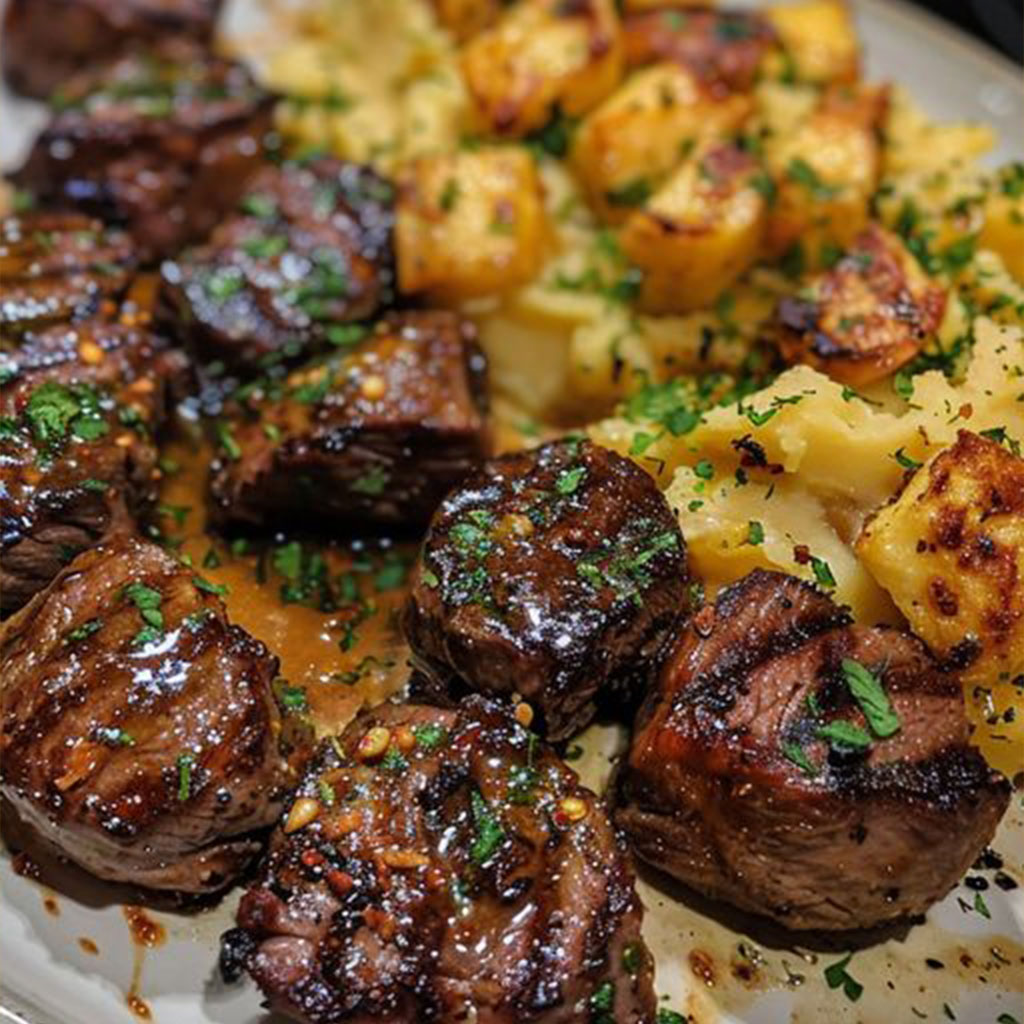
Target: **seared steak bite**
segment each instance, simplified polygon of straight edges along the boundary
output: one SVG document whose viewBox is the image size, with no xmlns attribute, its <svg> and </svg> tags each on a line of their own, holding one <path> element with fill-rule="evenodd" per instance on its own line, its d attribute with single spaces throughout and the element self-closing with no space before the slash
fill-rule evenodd
<svg viewBox="0 0 1024 1024">
<path fill-rule="evenodd" d="M 207 50 L 174 40 L 149 53 L 129 55 L 104 68 L 73 78 L 62 91 L 60 107 L 13 179 L 48 205 L 73 207 L 127 227 L 147 260 L 174 251 L 186 242 L 204 237 L 239 200 L 247 180 L 263 161 L 263 141 L 271 127 L 273 97 L 256 84 L 244 66 L 212 56 Z"/>
<path fill-rule="evenodd" d="M 153 544 L 122 535 L 84 554 L 61 572 L 48 589 L 0 629 L 0 676 L 3 685 L 2 790 L 28 824 L 69 859 L 102 878 L 153 888 L 198 893 L 223 889 L 260 847 L 252 832 L 269 824 L 278 815 L 280 771 L 274 737 L 276 712 L 270 688 L 278 663 L 259 642 L 230 622 L 212 586 Z"/>
<path fill-rule="evenodd" d="M 641 909 L 626 849 L 611 827 L 603 805 L 547 747 L 493 706 L 474 696 L 452 711 L 413 705 L 385 705 L 361 714 L 339 738 L 324 745 L 274 836 L 261 880 L 241 898 L 237 929 L 225 934 L 221 963 L 228 977 L 248 968 L 274 1009 L 311 1024 L 474 1020 L 482 1024 L 559 1024 L 599 1018 L 624 1024 L 653 1022 L 652 961 L 640 937 Z"/>
<path fill-rule="evenodd" d="M 45 585 L 76 554 L 117 529 L 132 527 L 136 513 L 155 497 L 157 453 L 153 436 L 164 420 L 172 393 L 183 383 L 186 367 L 183 356 L 148 331 L 91 319 L 74 325 L 56 325 L 25 340 L 15 353 L 0 354 L 0 604 L 3 613 L 14 610 Z"/>
<path fill-rule="evenodd" d="M 136 261 L 130 238 L 125 232 L 105 228 L 100 221 L 75 213 L 32 212 L 0 219 L 0 277 L 3 281 L 3 295 L 0 299 L 0 341 L 10 341 L 29 331 L 38 331 L 50 324 L 86 317 L 100 312 L 105 299 L 117 300 L 128 286 Z"/>
<path fill-rule="evenodd" d="M 222 0 L 8 0 L 1 34 L 3 75 L 12 89 L 23 94 L 45 99 L 77 72 L 98 67 L 117 57 L 145 48 L 170 37 L 182 37 L 206 44 L 211 39 Z"/>
<path fill-rule="evenodd" d="M 448 312 L 413 312 L 389 316 L 370 331 L 359 329 L 346 349 L 290 375 L 272 399 L 255 408 L 254 415 L 223 426 L 220 432 L 223 454 L 213 468 L 211 487 L 215 518 L 221 522 L 273 526 L 282 521 L 320 523 L 345 528 L 375 524 L 414 526 L 424 524 L 447 491 L 487 455 L 485 364 L 471 324 Z"/>
<path fill-rule="evenodd" d="M 368 168 L 323 157 L 263 169 L 250 183 L 234 215 L 222 222 L 205 245 L 164 266 L 165 291 L 186 338 L 204 361 L 221 360 L 238 372 L 253 374 L 269 361 L 346 339 L 346 323 L 371 317 L 392 299 L 392 187 Z"/>
<path fill-rule="evenodd" d="M 716 10 L 684 5 L 668 5 L 629 13 L 623 19 L 626 61 L 632 67 L 664 61 L 676 62 L 691 70 L 699 79 L 713 88 L 744 91 L 753 88 L 764 55 L 776 45 L 775 33 L 763 15 L 753 11 L 721 9 Z"/>
<path fill-rule="evenodd" d="M 404 618 L 406 634 L 428 690 L 441 697 L 470 690 L 507 698 L 524 697 L 539 714 L 539 726 L 552 741 L 565 738 L 587 725 L 602 698 L 626 693 L 649 677 L 687 600 L 685 545 L 673 513 L 650 477 L 630 460 L 587 441 L 566 440 L 494 459 L 450 494 L 434 515 L 413 580 Z"/>
<path fill-rule="evenodd" d="M 641 856 L 708 895 L 773 918 L 794 929 L 861 929 L 923 912 L 953 887 L 991 838 L 1009 800 L 1009 786 L 969 744 L 961 683 L 934 661 L 921 641 L 898 629 L 852 625 L 846 612 L 809 584 L 782 574 L 758 570 L 727 589 L 690 619 L 640 715 L 622 780 L 623 805 L 616 817 Z"/>
</svg>

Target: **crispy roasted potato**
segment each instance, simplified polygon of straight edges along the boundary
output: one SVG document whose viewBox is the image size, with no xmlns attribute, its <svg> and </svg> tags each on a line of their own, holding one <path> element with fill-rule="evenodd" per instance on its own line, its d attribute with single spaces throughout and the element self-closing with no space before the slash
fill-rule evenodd
<svg viewBox="0 0 1024 1024">
<path fill-rule="evenodd" d="M 457 300 L 516 287 L 533 277 L 540 263 L 545 237 L 545 217 L 541 188 L 534 161 L 527 151 L 512 146 L 424 157 L 410 163 L 400 176 L 395 229 L 399 289 L 405 293 L 425 293 L 444 300 Z"/>
<path fill-rule="evenodd" d="M 639 300 L 642 307 L 651 312 L 688 312 L 710 304 L 756 261 L 760 248 L 765 225 L 766 201 L 756 185 L 759 166 L 750 154 L 731 143 L 714 146 L 685 163 L 641 210 L 632 215 L 623 230 L 621 245 L 629 261 L 644 273 Z"/>
<path fill-rule="evenodd" d="M 687 69 L 669 62 L 638 71 L 614 94 L 584 120 L 576 134 L 570 159 L 595 210 L 610 223 L 622 223 L 636 207 L 642 205 L 681 161 L 701 143 L 735 134 L 753 108 L 749 97 L 739 94 L 718 95 Z"/>
<path fill-rule="evenodd" d="M 457 41 L 463 42 L 497 22 L 503 8 L 502 0 L 432 0 L 438 21 L 447 29 Z"/>
<path fill-rule="evenodd" d="M 765 55 L 775 44 L 775 34 L 764 16 L 754 11 L 664 7 L 625 15 L 623 23 L 626 62 L 630 66 L 643 66 L 669 59 L 688 68 L 703 82 L 738 91 L 746 91 L 752 88 Z"/>
<path fill-rule="evenodd" d="M 1018 282 L 1024 284 L 1024 163 L 1016 162 L 1000 168 L 984 205 L 985 223 L 978 243 L 983 247 L 997 252 L 1008 270 Z"/>
<path fill-rule="evenodd" d="M 859 74 L 860 46 L 847 3 L 843 0 L 802 0 L 802 2 L 774 5 L 766 8 L 765 14 L 780 39 L 788 57 L 793 73 L 798 80 L 816 83 L 849 82 L 857 79 Z"/>
<path fill-rule="evenodd" d="M 768 255 L 779 260 L 798 254 L 797 265 L 816 266 L 830 250 L 846 248 L 868 221 L 869 201 L 877 185 L 881 166 L 879 130 L 886 106 L 887 90 L 883 87 L 840 86 L 826 92 L 818 108 L 789 134 L 774 141 L 767 149 L 767 161 L 778 190 L 770 214 L 768 232 Z"/>
<path fill-rule="evenodd" d="M 957 662 L 967 680 L 986 686 L 1024 670 L 1024 460 L 996 440 L 998 430 L 988 437 L 961 430 L 955 443 L 917 470 L 902 492 L 867 523 L 855 546 L 866 567 L 887 590 L 919 636 L 935 651 Z"/>
<path fill-rule="evenodd" d="M 790 364 L 807 363 L 848 385 L 862 387 L 887 376 L 916 356 L 940 327 L 947 299 L 946 291 L 924 273 L 899 238 L 874 223 L 858 235 L 852 247 L 833 268 L 814 277 L 798 295 L 781 299 L 778 308 L 778 340 L 783 355 Z"/>
<path fill-rule="evenodd" d="M 494 26 L 475 37 L 464 48 L 461 58 L 462 71 L 482 129 L 494 135 L 518 138 L 540 129 L 557 113 L 579 118 L 611 92 L 619 82 L 623 67 L 621 30 L 612 0 L 582 0 L 568 5 L 560 0 L 526 0 L 507 10 Z"/>
</svg>

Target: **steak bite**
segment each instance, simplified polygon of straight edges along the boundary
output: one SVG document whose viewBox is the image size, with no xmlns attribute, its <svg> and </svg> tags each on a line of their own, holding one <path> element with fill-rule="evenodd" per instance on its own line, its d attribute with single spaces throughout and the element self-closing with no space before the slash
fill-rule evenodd
<svg viewBox="0 0 1024 1024">
<path fill-rule="evenodd" d="M 348 337 L 363 337 L 344 350 L 293 373 L 254 414 L 222 427 L 220 434 L 224 455 L 214 464 L 211 481 L 214 517 L 222 524 L 278 525 L 282 521 L 317 521 L 339 527 L 424 525 L 446 492 L 486 456 L 488 445 L 484 361 L 472 325 L 451 312 L 411 312 L 388 316 L 369 332 L 359 328 Z"/>
<path fill-rule="evenodd" d="M 4 78 L 14 91 L 37 98 L 47 98 L 66 81 L 80 71 L 97 68 L 117 57 L 141 50 L 172 37 L 186 38 L 206 45 L 211 41 L 222 0 L 8 0 L 1 34 Z"/>
<path fill-rule="evenodd" d="M 0 675 L 3 681 L 2 791 L 29 825 L 66 857 L 101 878 L 153 888 L 200 894 L 222 889 L 260 848 L 253 831 L 270 824 L 279 811 L 280 766 L 275 746 L 276 711 L 270 688 L 278 660 L 239 627 L 231 625 L 214 587 L 153 544 L 122 535 L 80 556 L 23 610 L 0 629 Z"/>
<path fill-rule="evenodd" d="M 273 1009 L 310 1024 L 474 1020 L 482 1024 L 569 1024 L 602 1010 L 618 1024 L 653 1022 L 652 961 L 640 937 L 641 909 L 626 848 L 611 826 L 602 803 L 536 737 L 480 698 L 472 697 L 454 711 L 413 705 L 385 705 L 361 714 L 338 739 L 323 745 L 274 838 L 260 881 L 241 898 L 236 929 L 224 935 L 221 964 L 228 978 L 244 967 L 253 975 Z"/>
<path fill-rule="evenodd" d="M 84 318 L 100 312 L 105 299 L 118 300 L 128 286 L 136 261 L 130 238 L 125 232 L 105 228 L 100 221 L 75 213 L 32 212 L 0 219 L 0 277 L 5 285 L 0 305 L 0 341 L 16 339 L 26 332 L 40 330 L 53 323 Z"/>
<path fill-rule="evenodd" d="M 132 527 L 137 514 L 156 497 L 156 448 L 153 435 L 167 416 L 169 401 L 185 380 L 185 359 L 158 337 L 127 325 L 91 320 L 72 325 L 55 325 L 25 340 L 15 353 L 0 356 L 0 611 L 13 611 L 49 582 L 69 559 L 115 530 Z"/>
<path fill-rule="evenodd" d="M 567 440 L 495 458 L 451 493 L 433 516 L 404 613 L 404 628 L 426 688 L 440 698 L 469 690 L 509 699 L 525 698 L 539 714 L 538 725 L 552 741 L 565 739 L 588 724 L 603 697 L 626 694 L 649 677 L 677 620 L 685 608 L 687 592 L 685 545 L 673 512 L 649 476 L 629 459 L 586 441 Z"/>
<path fill-rule="evenodd" d="M 322 156 L 311 160 L 266 167 L 250 183 L 236 213 L 220 224 L 206 244 L 163 266 L 165 293 L 180 329 L 203 360 L 221 360 L 237 371 L 254 373 L 270 361 L 347 338 L 345 324 L 370 317 L 393 299 L 392 209 L 393 193 L 390 185 L 368 168 Z"/>
<path fill-rule="evenodd" d="M 61 94 L 59 108 L 13 179 L 17 185 L 32 191 L 44 204 L 73 207 L 128 228 L 147 260 L 175 251 L 184 243 L 204 237 L 238 201 L 248 178 L 262 163 L 264 138 L 270 130 L 274 98 L 257 85 L 245 67 L 178 40 L 169 42 L 148 53 L 129 55 L 94 72 L 86 72 L 67 83 Z"/>
<path fill-rule="evenodd" d="M 852 625 L 846 612 L 804 580 L 759 569 L 727 589 L 690 619 L 640 715 L 621 781 L 623 805 L 616 815 L 642 857 L 702 892 L 765 915 L 793 929 L 856 929 L 921 914 L 950 890 L 990 840 L 1009 801 L 1010 785 L 970 745 L 961 683 L 936 662 L 917 638 L 898 629 Z"/>
</svg>

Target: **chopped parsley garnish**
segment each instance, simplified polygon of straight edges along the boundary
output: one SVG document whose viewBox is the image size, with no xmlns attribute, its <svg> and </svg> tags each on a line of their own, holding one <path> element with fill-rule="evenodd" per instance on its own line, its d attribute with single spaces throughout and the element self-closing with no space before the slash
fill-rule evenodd
<svg viewBox="0 0 1024 1024">
<path fill-rule="evenodd" d="M 349 489 L 354 492 L 374 496 L 383 493 L 390 480 L 390 472 L 382 466 L 375 466 L 365 473 L 358 477 L 349 485 Z"/>
<path fill-rule="evenodd" d="M 323 805 L 330 807 L 336 802 L 336 796 L 334 788 L 326 780 L 320 779 L 317 783 L 317 788 L 320 801 Z"/>
<path fill-rule="evenodd" d="M 81 625 L 71 630 L 65 635 L 65 644 L 74 644 L 86 639 L 96 633 L 102 626 L 102 621 L 98 618 L 93 618 L 88 620 Z"/>
<path fill-rule="evenodd" d="M 838 719 L 819 727 L 817 733 L 818 737 L 827 741 L 833 747 L 841 750 L 858 751 L 865 750 L 871 746 L 872 741 L 870 735 L 858 725 L 842 719 Z"/>
<path fill-rule="evenodd" d="M 848 973 L 847 968 L 851 961 L 854 954 L 850 953 L 841 960 L 825 968 L 824 977 L 830 989 L 834 990 L 841 987 L 847 999 L 852 1002 L 859 1000 L 863 992 L 863 986 Z"/>
<path fill-rule="evenodd" d="M 380 763 L 381 769 L 386 772 L 393 775 L 402 775 L 409 769 L 409 762 L 399 749 L 394 746 L 390 746 L 386 752 Z"/>
<path fill-rule="evenodd" d="M 238 460 L 241 456 L 242 452 L 241 448 L 235 439 L 231 429 L 228 424 L 222 422 L 217 424 L 216 428 L 217 438 L 220 445 L 230 460 Z"/>
<path fill-rule="evenodd" d="M 119 727 L 100 727 L 96 729 L 95 736 L 97 741 L 109 747 L 132 746 L 136 743 L 132 735 Z"/>
<path fill-rule="evenodd" d="M 505 833 L 497 817 L 479 790 L 474 789 L 471 794 L 471 809 L 475 834 L 469 853 L 472 861 L 478 866 L 483 866 L 492 859 L 500 847 L 505 837 Z"/>
<path fill-rule="evenodd" d="M 561 495 L 569 495 L 575 492 L 586 475 L 586 467 L 582 466 L 578 466 L 572 468 L 563 470 L 559 475 L 555 483 L 555 489 Z"/>
<path fill-rule="evenodd" d="M 792 181 L 806 188 L 816 199 L 825 200 L 832 198 L 842 190 L 840 186 L 830 185 L 822 181 L 815 169 L 805 160 L 800 157 L 794 157 L 790 162 L 786 170 L 787 177 Z"/>
<path fill-rule="evenodd" d="M 980 892 L 975 892 L 974 896 L 973 907 L 974 911 L 986 919 L 991 919 L 991 914 L 986 902 Z"/>
<path fill-rule="evenodd" d="M 122 598 L 131 602 L 136 606 L 144 622 L 154 630 L 164 630 L 164 618 L 160 608 L 163 598 L 159 591 L 141 583 L 136 582 L 127 585 L 122 591 Z"/>
<path fill-rule="evenodd" d="M 759 546 L 764 542 L 765 536 L 763 525 L 758 521 L 752 520 L 748 522 L 747 543 L 753 546 Z"/>
<path fill-rule="evenodd" d="M 304 688 L 290 685 L 281 681 L 274 688 L 280 705 L 287 712 L 305 712 L 308 708 L 307 694 Z"/>
<path fill-rule="evenodd" d="M 421 747 L 426 750 L 435 750 L 447 741 L 448 735 L 446 728 L 435 724 L 425 723 L 412 727 L 417 746 Z"/>
<path fill-rule="evenodd" d="M 208 297 L 218 302 L 222 302 L 241 291 L 244 285 L 241 273 L 236 268 L 222 268 L 213 272 L 206 278 L 204 287 Z"/>
<path fill-rule="evenodd" d="M 183 802 L 189 799 L 191 793 L 192 773 L 195 760 L 193 755 L 188 753 L 180 754 L 177 760 L 178 776 L 178 785 L 177 796 L 179 801 Z"/>
<path fill-rule="evenodd" d="M 67 387 L 53 380 L 45 382 L 33 391 L 26 405 L 24 415 L 34 438 L 40 446 L 51 451 L 55 449 L 65 440 L 69 431 L 78 439 L 88 441 L 95 440 L 109 432 L 109 427 L 101 407 L 99 394 L 86 385 L 75 385 Z"/>
<path fill-rule="evenodd" d="M 900 730 L 901 723 L 886 694 L 880 679 L 858 661 L 848 658 L 843 658 L 841 664 L 844 679 L 852 695 L 865 716 L 872 731 L 879 738 L 888 738 Z"/>
<path fill-rule="evenodd" d="M 622 956 L 622 964 L 627 973 L 634 976 L 638 974 L 645 966 L 647 959 L 646 952 L 642 944 L 637 942 L 629 943 L 624 949 Z"/>
<path fill-rule="evenodd" d="M 277 212 L 277 204 L 273 198 L 264 194 L 253 193 L 243 198 L 240 204 L 242 211 L 252 216 L 262 219 L 269 219 L 275 216 Z"/>
<path fill-rule="evenodd" d="M 621 207 L 634 207 L 642 205 L 650 198 L 652 191 L 650 183 L 642 178 L 638 178 L 605 192 L 605 198 L 610 205 Z"/>
<path fill-rule="evenodd" d="M 284 253 L 289 245 L 287 237 L 279 235 L 271 235 L 265 236 L 257 235 L 245 240 L 242 244 L 243 251 L 253 259 L 262 260 L 269 260 Z"/>
<path fill-rule="evenodd" d="M 367 328 L 358 324 L 332 324 L 327 327 L 325 331 L 326 338 L 331 344 L 340 347 L 347 347 L 352 346 L 363 340 L 368 334 Z"/>
<path fill-rule="evenodd" d="M 700 480 L 711 480 L 714 476 L 714 465 L 709 459 L 701 459 L 693 468 L 694 473 Z"/>
<path fill-rule="evenodd" d="M 454 209 L 460 195 L 460 189 L 459 182 L 453 176 L 445 182 L 439 197 L 439 205 L 442 211 L 449 212 Z"/>
<path fill-rule="evenodd" d="M 687 1024 L 687 1018 L 678 1012 L 667 1008 L 658 1008 L 656 1019 L 656 1024 Z"/>
<path fill-rule="evenodd" d="M 901 446 L 892 454 L 892 458 L 904 469 L 913 471 L 921 467 L 923 463 L 905 454 L 904 450 Z"/>
<path fill-rule="evenodd" d="M 812 555 L 810 561 L 812 569 L 816 582 L 823 587 L 834 588 L 838 585 L 831 568 L 827 561 Z"/>
<path fill-rule="evenodd" d="M 792 741 L 783 742 L 781 749 L 784 756 L 798 767 L 807 775 L 812 777 L 817 775 L 819 771 L 818 767 L 811 761 L 803 747 L 799 743 Z"/>
<path fill-rule="evenodd" d="M 201 591 L 217 596 L 224 596 L 231 592 L 227 585 L 213 583 L 200 576 L 197 576 L 192 579 L 195 587 Z"/>
</svg>

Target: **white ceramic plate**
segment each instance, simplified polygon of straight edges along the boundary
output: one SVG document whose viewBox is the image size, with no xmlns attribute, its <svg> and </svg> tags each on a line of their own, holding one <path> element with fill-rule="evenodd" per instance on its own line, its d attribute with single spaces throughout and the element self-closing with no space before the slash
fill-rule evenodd
<svg viewBox="0 0 1024 1024">
<path fill-rule="evenodd" d="M 886 935 L 858 950 L 849 968 L 866 987 L 862 999 L 852 1004 L 823 984 L 822 968 L 840 958 L 842 947 L 795 947 L 792 939 L 647 878 L 640 885 L 648 910 L 645 931 L 658 960 L 658 985 L 672 1007 L 700 1023 L 777 1024 L 781 1021 L 858 1021 L 864 1024 L 897 1024 L 920 1019 L 985 1024 L 1024 1019 L 1024 888 L 1008 894 L 993 885 L 983 894 L 989 918 L 975 908 L 973 891 L 960 887 L 930 913 L 926 924 Z M 140 995 L 155 1024 L 273 1024 L 250 985 L 223 988 L 215 973 L 217 935 L 231 924 L 237 892 L 212 911 L 191 915 L 150 912 L 168 932 L 165 943 L 147 952 L 134 945 L 120 903 L 124 896 L 70 872 L 59 896 L 14 873 L 8 853 L 0 850 L 0 1020 L 20 1024 L 128 1024 L 138 1020 L 125 1001 L 129 991 Z M 1000 56 L 929 17 L 891 0 L 859 0 L 856 4 L 870 77 L 892 79 L 906 85 L 932 115 L 948 119 L 969 118 L 991 122 L 1000 138 L 993 162 L 1023 156 L 1024 94 L 1019 71 Z M 6 167 L 15 166 L 43 119 L 39 107 L 0 94 L 0 157 Z M 1024 883 L 1024 811 L 1019 793 L 994 845 L 1006 859 L 1006 871 Z M 228 14 L 228 31 L 246 31 L 259 15 L 260 0 L 234 0 Z M 94 943 L 98 952 L 87 952 L 81 939 Z M 925 960 L 942 961 L 942 968 L 927 967 Z"/>
</svg>

